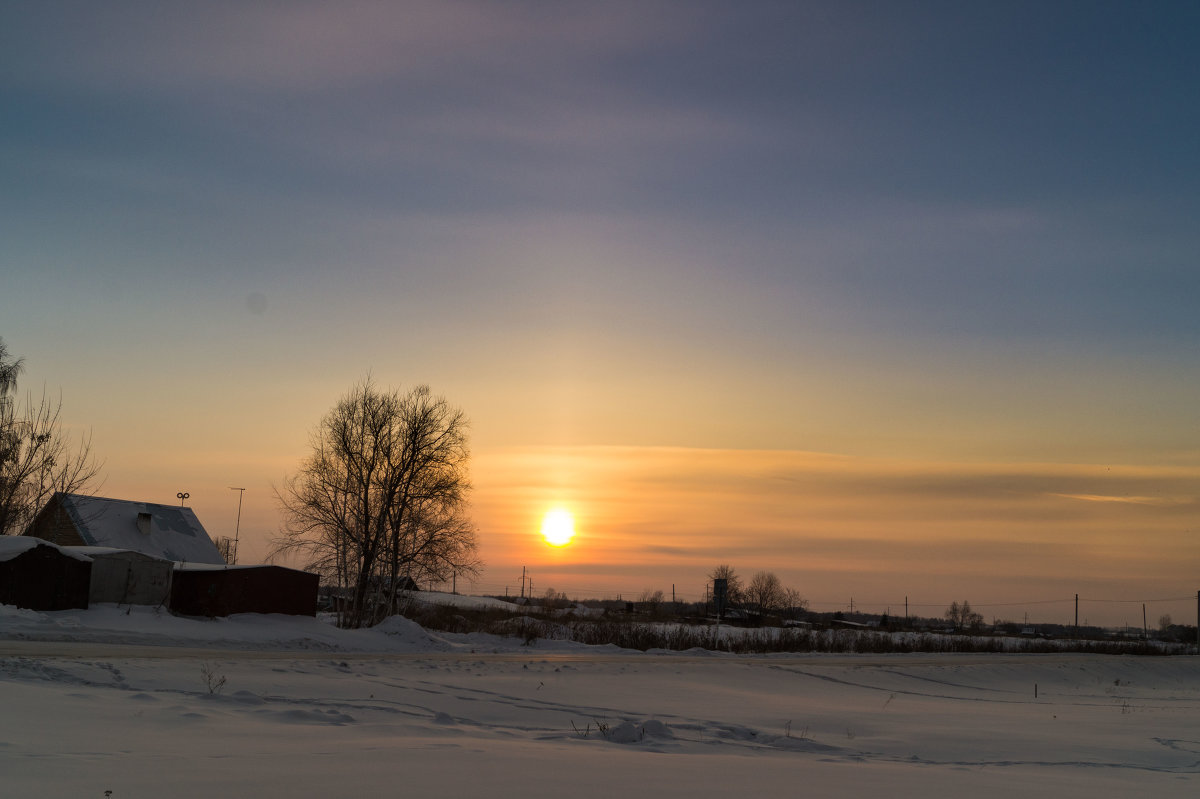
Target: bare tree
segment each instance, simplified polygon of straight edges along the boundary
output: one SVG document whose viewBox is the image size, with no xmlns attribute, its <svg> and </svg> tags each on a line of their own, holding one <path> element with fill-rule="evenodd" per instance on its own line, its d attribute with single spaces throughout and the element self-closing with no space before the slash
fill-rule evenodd
<svg viewBox="0 0 1200 799">
<path fill-rule="evenodd" d="M 657 617 L 662 609 L 665 598 L 664 592 L 659 589 L 646 588 L 642 593 L 639 600 L 639 604 L 646 613 L 652 617 Z"/>
<path fill-rule="evenodd" d="M 761 613 L 774 613 L 782 610 L 785 606 L 787 598 L 786 592 L 779 578 L 773 572 L 761 571 L 756 573 L 744 591 L 745 602 Z"/>
<path fill-rule="evenodd" d="M 799 591 L 793 588 L 786 588 L 785 592 L 784 609 L 789 616 L 794 618 L 806 611 L 808 607 L 808 600 L 801 595 Z"/>
<path fill-rule="evenodd" d="M 556 591 L 552 586 L 546 590 L 541 601 L 542 607 L 548 609 L 561 609 L 570 607 L 571 601 L 565 592 Z"/>
<path fill-rule="evenodd" d="M 62 429 L 61 416 L 62 402 L 51 398 L 44 392 L 37 403 L 28 394 L 23 404 L 16 399 L 17 379 L 23 367 L 23 359 L 10 360 L 6 346 L 0 338 L 0 534 L 21 534 L 55 492 L 77 493 L 86 489 L 99 473 L 100 465 L 92 455 L 90 435 L 75 442 Z"/>
<path fill-rule="evenodd" d="M 956 630 L 975 629 L 982 625 L 984 619 L 982 614 L 973 611 L 968 601 L 964 600 L 961 605 L 956 601 L 945 611 L 945 617 L 953 626 Z"/>
<path fill-rule="evenodd" d="M 275 544 L 275 552 L 299 551 L 308 556 L 307 567 L 316 569 L 340 587 L 354 589 L 349 609 L 341 621 L 348 626 L 362 626 L 374 616 L 378 594 L 394 612 L 400 586 L 411 580 L 445 581 L 456 575 L 474 575 L 479 568 L 475 530 L 466 515 L 468 445 L 466 420 L 463 413 L 422 385 L 405 393 L 377 388 L 369 376 L 345 395 L 323 419 L 311 436 L 313 452 L 276 492 L 285 520 Z"/>
<path fill-rule="evenodd" d="M 744 600 L 742 580 L 731 565 L 723 564 L 717 566 L 708 576 L 711 582 L 721 578 L 727 581 L 727 600 L 729 604 L 734 605 L 739 604 Z"/>
<path fill-rule="evenodd" d="M 20 358 L 10 361 L 7 347 L 0 337 L 0 399 L 8 397 L 11 392 L 15 391 L 18 377 L 24 365 L 24 359 Z"/>
</svg>

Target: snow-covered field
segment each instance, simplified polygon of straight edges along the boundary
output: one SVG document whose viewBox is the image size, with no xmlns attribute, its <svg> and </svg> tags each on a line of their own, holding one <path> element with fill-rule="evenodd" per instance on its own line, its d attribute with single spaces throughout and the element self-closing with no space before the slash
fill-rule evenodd
<svg viewBox="0 0 1200 799">
<path fill-rule="evenodd" d="M 343 631 L 307 617 L 249 616 L 207 621 L 182 619 L 144 608 L 37 613 L 0 605 L 0 797 L 205 797 L 474 796 L 557 797 L 784 795 L 914 797 L 920 796 L 1189 797 L 1200 795 L 1200 657 L 1143 658 L 1079 655 L 728 656 L 701 652 L 649 654 L 540 641 L 530 648 L 513 639 L 432 634 L 398 617 L 373 630 Z"/>
</svg>

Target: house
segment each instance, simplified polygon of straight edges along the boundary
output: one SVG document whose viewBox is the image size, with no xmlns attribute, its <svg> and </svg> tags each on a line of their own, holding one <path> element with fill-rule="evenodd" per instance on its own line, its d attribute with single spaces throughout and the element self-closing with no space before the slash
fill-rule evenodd
<svg viewBox="0 0 1200 799">
<path fill-rule="evenodd" d="M 138 552 L 152 557 L 176 562 L 224 565 L 225 561 L 192 510 L 186 507 L 88 496 L 77 494 L 56 493 L 34 519 L 23 535 L 40 538 L 61 546 L 94 546 Z"/>
<path fill-rule="evenodd" d="M 105 603 L 151 605 L 165 605 L 169 599 L 174 562 L 131 550 L 122 550 L 105 547 L 65 547 L 65 551 L 85 555 L 92 560 L 89 596 L 90 604 Z"/>
<path fill-rule="evenodd" d="M 0 536 L 0 603 L 40 611 L 50 611 L 80 608 L 87 609 L 89 602 L 89 588 L 92 560 L 85 555 L 67 551 L 49 542 L 31 537 Z"/>
</svg>

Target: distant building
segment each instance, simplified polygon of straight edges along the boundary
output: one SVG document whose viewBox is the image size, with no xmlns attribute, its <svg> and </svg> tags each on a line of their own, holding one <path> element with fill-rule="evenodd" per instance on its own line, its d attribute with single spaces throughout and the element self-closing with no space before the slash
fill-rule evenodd
<svg viewBox="0 0 1200 799">
<path fill-rule="evenodd" d="M 137 552 L 173 562 L 225 565 L 225 561 L 192 510 L 188 507 L 60 493 L 56 493 L 30 524 L 24 535 L 43 539 L 61 546 L 106 547 Z"/>
</svg>

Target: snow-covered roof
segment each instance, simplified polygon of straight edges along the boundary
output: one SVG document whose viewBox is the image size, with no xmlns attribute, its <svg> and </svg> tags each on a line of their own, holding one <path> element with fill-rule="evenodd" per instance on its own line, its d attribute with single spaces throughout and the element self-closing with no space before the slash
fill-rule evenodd
<svg viewBox="0 0 1200 799">
<path fill-rule="evenodd" d="M 93 559 L 81 552 L 73 552 L 47 541 L 38 538 L 25 536 L 6 536 L 0 536 L 0 561 L 6 561 L 11 560 L 28 551 L 39 546 L 45 546 L 53 548 L 72 558 L 89 562 Z"/>
<path fill-rule="evenodd" d="M 70 516 L 85 544 L 91 546 L 101 546 L 134 551 L 168 560 L 192 563 L 224 564 L 224 560 L 191 508 L 178 506 L 71 494 L 58 494 L 54 496 Z"/>
<path fill-rule="evenodd" d="M 301 570 L 272 564 L 239 564 L 233 565 L 211 564 L 192 562 L 176 563 L 176 571 L 212 571 L 223 570 L 227 571 L 250 570 L 278 569 L 298 573 L 312 573 Z"/>
<path fill-rule="evenodd" d="M 124 554 L 131 554 L 146 558 L 165 561 L 165 559 L 142 552 L 114 547 L 102 546 L 69 546 L 61 548 L 70 553 L 78 553 L 93 558 Z"/>
</svg>

